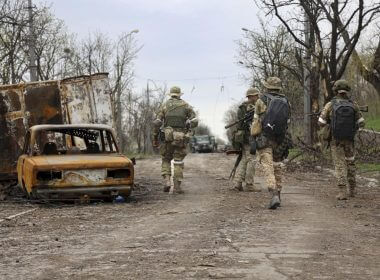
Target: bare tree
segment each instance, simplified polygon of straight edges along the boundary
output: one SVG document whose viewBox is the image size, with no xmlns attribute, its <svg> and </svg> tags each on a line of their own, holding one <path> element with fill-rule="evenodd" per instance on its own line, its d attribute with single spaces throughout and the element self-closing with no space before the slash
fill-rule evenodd
<svg viewBox="0 0 380 280">
<path fill-rule="evenodd" d="M 1 21 L 0 29 L 0 64 L 2 69 L 1 74 L 1 79 L 3 84 L 12 83 L 16 83 L 23 80 L 23 76 L 27 70 L 27 50 L 25 42 L 27 38 L 27 17 L 25 1 L 19 0 L 9 1 L 3 0 L 1 3 L 0 17 Z"/>
<path fill-rule="evenodd" d="M 277 76 L 282 79 L 285 92 L 293 106 L 295 115 L 302 115 L 302 103 L 303 71 L 302 53 L 296 46 L 294 39 L 290 36 L 284 27 L 280 26 L 272 30 L 268 26 L 268 25 L 261 20 L 261 30 L 253 31 L 246 30 L 243 39 L 238 41 L 238 57 L 239 63 L 250 71 L 249 77 L 247 78 L 252 86 L 261 87 L 261 81 L 271 76 Z"/>
<path fill-rule="evenodd" d="M 297 81 L 301 84 L 303 80 L 302 73 L 302 63 L 297 59 L 301 57 L 300 50 L 296 48 L 296 44 L 292 37 L 288 33 L 284 27 L 280 26 L 271 31 L 266 22 L 260 21 L 261 25 L 261 29 L 257 31 L 252 31 L 245 29 L 244 39 L 238 41 L 238 55 L 239 63 L 250 70 L 252 74 L 248 78 L 251 84 L 256 86 L 260 85 L 261 81 L 271 76 L 278 76 L 284 80 L 291 75 L 293 80 L 292 82 Z"/>
<path fill-rule="evenodd" d="M 133 32 L 122 34 L 117 41 L 115 51 L 116 52 L 113 65 L 113 69 L 111 78 L 112 82 L 113 109 L 116 120 L 116 129 L 121 141 L 121 146 L 125 148 L 125 137 L 121 137 L 123 134 L 123 128 L 122 124 L 123 116 L 123 112 L 122 107 L 123 99 L 127 98 L 127 103 L 132 102 L 131 91 L 134 74 L 133 62 L 136 58 L 137 54 L 140 49 L 136 44 L 136 42 L 132 34 Z M 127 106 L 127 110 L 131 106 Z M 129 112 L 125 113 L 129 116 Z"/>
<path fill-rule="evenodd" d="M 237 113 L 239 104 L 232 104 L 229 109 L 225 112 L 224 117 L 224 123 L 227 125 L 232 123 L 238 120 L 238 118 Z M 231 144 L 233 141 L 233 134 L 236 129 L 237 126 L 234 126 L 230 128 L 226 132 L 228 140 Z"/>
<path fill-rule="evenodd" d="M 300 45 L 309 50 L 317 63 L 319 72 L 323 80 L 323 85 L 325 89 L 324 96 L 327 101 L 333 97 L 332 82 L 342 77 L 352 54 L 364 29 L 377 17 L 380 12 L 380 2 L 376 0 L 358 0 L 354 1 L 348 0 L 258 0 L 255 2 L 263 4 L 267 12 L 275 15 L 287 30 Z M 315 39 L 316 45 L 311 45 L 300 37 L 303 23 L 303 13 L 307 16 L 310 24 L 310 28 Z M 345 33 L 348 36 L 346 41 L 343 37 Z"/>
<path fill-rule="evenodd" d="M 111 68 L 110 62 L 112 55 L 112 45 L 107 35 L 100 32 L 96 32 L 88 35 L 87 39 L 83 40 L 81 46 L 81 50 L 80 56 L 82 59 L 82 63 L 88 75 L 95 73 L 104 72 L 109 72 Z"/>
<path fill-rule="evenodd" d="M 66 64 L 70 52 L 67 47 L 69 40 L 69 36 L 66 31 L 66 28 L 63 21 L 56 18 L 51 13 L 49 9 L 45 7 L 41 11 L 40 15 L 35 18 L 35 35 L 38 39 L 35 46 L 37 65 L 37 72 L 39 80 L 45 80 L 63 78 L 66 76 Z"/>
<path fill-rule="evenodd" d="M 194 134 L 197 135 L 212 135 L 210 127 L 205 124 L 201 122 L 200 122 L 196 128 L 195 127 Z"/>
<path fill-rule="evenodd" d="M 3 84 L 16 83 L 29 79 L 27 73 L 29 66 L 29 48 L 28 44 L 30 39 L 28 16 L 28 2 L 24 0 L 15 0 L 11 1 L 5 0 L 0 0 L 0 62 L 1 68 L 0 77 Z M 68 40 L 68 36 L 63 21 L 57 19 L 50 11 L 50 7 L 42 6 L 33 6 L 32 16 L 34 23 L 34 35 L 36 38 L 35 54 L 37 59 L 37 72 L 40 80 L 59 78 L 59 70 L 60 72 L 59 66 Z"/>
<path fill-rule="evenodd" d="M 380 97 L 380 31 L 377 35 L 378 39 L 377 46 L 374 47 L 372 52 L 370 55 L 371 57 L 367 64 L 356 50 L 353 51 L 352 58 L 361 76 L 369 83 L 374 87 Z M 346 34 L 344 34 L 345 42 L 350 42 L 346 39 L 348 38 Z"/>
</svg>

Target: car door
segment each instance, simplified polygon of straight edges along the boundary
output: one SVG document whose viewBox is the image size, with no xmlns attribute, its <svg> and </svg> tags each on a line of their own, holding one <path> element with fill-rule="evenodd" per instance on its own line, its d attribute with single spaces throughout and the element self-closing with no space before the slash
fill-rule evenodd
<svg viewBox="0 0 380 280">
<path fill-rule="evenodd" d="M 24 183 L 24 167 L 25 159 L 29 156 L 30 144 L 30 131 L 28 131 L 25 136 L 25 140 L 23 149 L 21 154 L 18 159 L 17 164 L 17 165 L 18 185 L 24 190 L 26 191 Z"/>
</svg>

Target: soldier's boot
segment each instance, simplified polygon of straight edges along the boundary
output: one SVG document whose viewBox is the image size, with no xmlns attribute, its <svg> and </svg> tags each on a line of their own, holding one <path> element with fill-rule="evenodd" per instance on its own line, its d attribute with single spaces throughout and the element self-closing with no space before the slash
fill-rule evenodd
<svg viewBox="0 0 380 280">
<path fill-rule="evenodd" d="M 242 182 L 236 181 L 233 185 L 232 190 L 235 191 L 243 191 L 243 189 Z"/>
<path fill-rule="evenodd" d="M 350 197 L 354 197 L 356 196 L 356 192 L 355 185 L 351 185 L 351 183 L 348 188 L 348 196 Z"/>
<path fill-rule="evenodd" d="M 345 186 L 338 186 L 339 190 L 338 195 L 336 197 L 337 200 L 347 200 L 347 197 L 346 190 Z"/>
<path fill-rule="evenodd" d="M 173 180 L 174 186 L 173 192 L 177 193 L 178 194 L 183 194 L 184 192 L 182 188 L 181 187 L 181 181 L 176 179 Z"/>
<path fill-rule="evenodd" d="M 279 207 L 281 203 L 280 199 L 280 195 L 279 191 L 275 190 L 273 190 L 271 191 L 272 197 L 270 201 L 270 203 L 268 208 L 273 210 L 278 208 Z"/>
<path fill-rule="evenodd" d="M 165 192 L 169 192 L 171 187 L 171 183 L 170 176 L 168 175 L 164 175 L 164 186 L 163 191 Z"/>
<path fill-rule="evenodd" d="M 261 189 L 254 184 L 246 184 L 246 191 L 251 192 L 261 192 Z"/>
</svg>

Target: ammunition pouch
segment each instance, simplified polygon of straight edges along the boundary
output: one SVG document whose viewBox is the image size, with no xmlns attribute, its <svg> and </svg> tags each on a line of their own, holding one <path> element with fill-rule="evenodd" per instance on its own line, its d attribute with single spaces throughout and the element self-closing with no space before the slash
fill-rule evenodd
<svg viewBox="0 0 380 280">
<path fill-rule="evenodd" d="M 268 147 L 270 143 L 269 142 L 268 138 L 262 134 L 261 134 L 254 139 L 256 139 L 255 143 L 256 141 L 256 148 L 258 149 L 262 149 Z"/>
<path fill-rule="evenodd" d="M 237 130 L 234 135 L 234 142 L 241 144 L 244 144 L 245 133 L 244 130 Z"/>
<path fill-rule="evenodd" d="M 186 126 L 186 118 L 183 116 L 167 116 L 165 120 L 165 126 L 168 126 L 176 128 L 185 128 Z"/>
<path fill-rule="evenodd" d="M 252 136 L 256 136 L 260 135 L 262 131 L 262 127 L 261 122 L 259 119 L 255 119 L 252 124 L 251 127 L 251 134 Z"/>
<path fill-rule="evenodd" d="M 183 132 L 174 131 L 172 135 L 173 135 L 173 139 L 172 144 L 174 146 L 180 147 L 184 147 L 185 145 L 185 133 Z"/>
<path fill-rule="evenodd" d="M 250 137 L 250 153 L 251 155 L 255 155 L 257 150 L 257 143 L 255 137 Z"/>
<path fill-rule="evenodd" d="M 174 130 L 173 129 L 172 127 L 165 127 L 163 131 L 164 133 L 164 138 L 165 142 L 172 142 L 174 140 L 173 135 Z"/>
</svg>

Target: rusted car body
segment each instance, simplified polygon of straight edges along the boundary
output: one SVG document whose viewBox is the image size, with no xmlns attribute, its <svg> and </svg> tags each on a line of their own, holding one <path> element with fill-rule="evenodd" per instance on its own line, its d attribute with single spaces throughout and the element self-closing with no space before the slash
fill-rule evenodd
<svg viewBox="0 0 380 280">
<path fill-rule="evenodd" d="M 19 186 L 32 198 L 59 198 L 64 197 L 73 198 L 86 195 L 90 198 L 107 197 L 114 197 L 118 195 L 128 196 L 133 189 L 134 171 L 133 162 L 119 152 L 114 131 L 110 126 L 102 125 L 37 125 L 30 128 L 26 134 L 24 147 L 21 155 L 18 160 L 17 166 Z"/>
<path fill-rule="evenodd" d="M 0 86 L 0 182 L 7 180 L 17 180 L 16 166 L 18 157 L 21 153 L 24 143 L 24 137 L 29 128 L 34 125 L 45 124 L 84 124 L 88 123 L 99 124 L 105 124 L 114 127 L 111 92 L 107 73 L 93 74 L 95 75 L 75 77 L 61 80 L 34 82 Z"/>
</svg>

